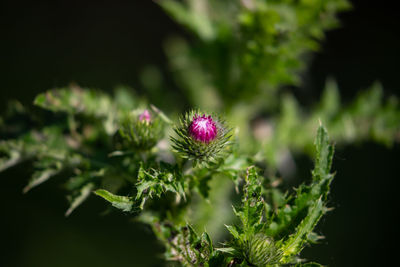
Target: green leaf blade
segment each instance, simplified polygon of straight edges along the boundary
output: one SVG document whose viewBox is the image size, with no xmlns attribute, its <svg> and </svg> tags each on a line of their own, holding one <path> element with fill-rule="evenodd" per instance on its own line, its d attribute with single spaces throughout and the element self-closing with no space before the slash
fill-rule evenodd
<svg viewBox="0 0 400 267">
<path fill-rule="evenodd" d="M 91 193 L 94 188 L 94 184 L 93 183 L 89 183 L 82 187 L 77 196 L 73 198 L 72 199 L 70 206 L 66 212 L 65 213 L 65 217 L 67 217 L 79 206 L 89 197 Z"/>
<path fill-rule="evenodd" d="M 135 210 L 135 204 L 134 200 L 130 197 L 125 196 L 121 196 L 113 194 L 106 190 L 102 189 L 99 189 L 93 192 L 96 194 L 112 204 L 112 206 L 125 212 L 131 212 Z"/>
</svg>

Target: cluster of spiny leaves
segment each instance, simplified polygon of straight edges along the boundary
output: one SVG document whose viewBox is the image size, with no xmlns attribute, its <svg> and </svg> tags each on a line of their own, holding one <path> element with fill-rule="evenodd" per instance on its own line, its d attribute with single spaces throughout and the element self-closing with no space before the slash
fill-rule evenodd
<svg viewBox="0 0 400 267">
<path fill-rule="evenodd" d="M 53 177 L 71 177 L 64 183 L 69 195 L 70 207 L 66 213 L 67 216 L 88 197 L 91 191 L 99 189 L 96 193 L 111 202 L 120 207 L 125 211 L 134 212 L 143 209 L 147 200 L 160 198 L 162 194 L 175 194 L 180 200 L 186 200 L 187 191 L 194 189 L 207 196 L 207 182 L 211 173 L 222 172 L 229 172 L 229 164 L 220 170 L 211 169 L 205 172 L 196 168 L 183 174 L 185 163 L 170 149 L 166 132 L 171 121 L 163 112 L 153 106 L 148 110 L 144 108 L 145 104 L 135 100 L 127 91 L 117 90 L 114 98 L 93 90 L 85 90 L 75 86 L 71 88 L 52 90 L 37 96 L 33 103 L 49 112 L 37 115 L 44 115 L 44 119 L 37 119 L 32 128 L 26 131 L 4 134 L 0 143 L 0 172 L 24 161 L 31 161 L 35 170 L 28 184 L 22 191 L 26 192 Z M 203 164 L 225 155 L 229 137 L 229 131 L 222 123 L 218 125 L 219 135 L 216 141 L 204 144 L 212 153 L 192 158 L 190 162 Z M 13 128 L 13 116 L 29 116 L 30 112 L 10 113 L 1 120 L 5 123 L 1 130 L 5 133 Z M 175 151 L 181 153 L 188 150 L 194 141 Z M 121 191 L 127 192 L 129 196 L 121 197 L 114 194 Z M 195 112 L 191 111 L 185 116 L 189 120 L 193 119 Z M 170 137 L 177 142 L 181 142 L 184 136 Z"/>
<path fill-rule="evenodd" d="M 260 183 L 266 178 L 258 177 L 256 167 L 247 167 L 256 161 L 239 156 L 234 145 L 229 147 L 231 154 L 226 154 L 228 139 L 213 150 L 216 158 L 220 152 L 225 156 L 211 166 L 183 160 L 179 155 L 185 152 L 176 147 L 177 153 L 173 152 L 172 145 L 180 140 L 180 135 L 173 137 L 171 147 L 161 145 L 169 140 L 164 130 L 172 121 L 154 106 L 151 111 L 151 120 L 139 120 L 143 106 L 130 97 L 131 104 L 126 104 L 127 92 L 117 91 L 114 97 L 94 91 L 75 87 L 49 91 L 38 96 L 34 103 L 48 112 L 41 113 L 45 120 L 36 119 L 34 128 L 13 137 L 4 137 L 0 143 L 1 154 L 0 169 L 4 170 L 24 161 L 30 161 L 35 170 L 24 192 L 52 178 L 63 178 L 70 205 L 65 215 L 69 215 L 93 193 L 103 198 L 116 208 L 150 224 L 159 238 L 166 246 L 166 258 L 187 266 L 220 266 L 237 264 L 264 266 L 270 264 L 284 264 L 294 262 L 304 245 L 313 236 L 311 232 L 322 214 L 326 211 L 325 202 L 332 177 L 329 172 L 333 152 L 323 127 L 318 130 L 316 167 L 313 173 L 314 181 L 312 185 L 300 187 L 295 198 L 286 198 L 283 206 L 265 202 L 271 192 Z M 243 183 L 242 203 L 233 210 L 242 224 L 227 227 L 233 236 L 224 244 L 214 244 L 207 232 L 199 235 L 191 225 L 190 214 L 200 196 L 202 202 L 206 201 L 210 189 L 207 185 L 211 179 L 222 179 L 223 176 L 230 178 L 237 188 Z M 165 124 L 162 129 L 156 129 L 157 135 L 146 135 L 146 128 L 153 127 L 152 121 Z M 127 130 L 126 117 L 135 114 L 138 121 L 133 121 L 133 127 L 143 127 L 144 129 Z M 149 144 L 138 145 L 130 138 L 134 134 L 140 140 Z M 11 129 L 13 113 L 3 119 Z M 200 155 L 197 161 L 211 161 Z M 189 112 L 186 118 L 195 117 L 195 113 Z M 212 141 L 203 145 L 216 146 Z M 154 136 L 158 137 L 157 142 L 153 140 Z M 2 132 L 6 132 L 6 128 L 1 128 Z M 291 208 L 288 214 L 288 204 Z"/>
<path fill-rule="evenodd" d="M 84 90 L 76 86 L 71 88 L 52 90 L 37 96 L 33 103 L 49 112 L 43 113 L 39 111 L 38 118 L 23 131 L 9 132 L 14 128 L 13 117 L 22 116 L 29 118 L 30 112 L 22 110 L 8 114 L 3 120 L 6 124 L 1 129 L 5 135 L 0 142 L 0 170 L 4 170 L 24 161 L 32 162 L 35 170 L 28 184 L 24 189 L 24 193 L 53 177 L 71 177 L 64 183 L 69 195 L 70 207 L 66 213 L 68 215 L 89 196 L 93 190 L 104 187 L 113 192 L 117 191 L 136 179 L 140 166 L 140 161 L 153 163 L 155 155 L 151 150 L 158 150 L 155 146 L 163 137 L 163 126 L 169 122 L 165 115 L 155 107 L 151 108 L 152 122 L 140 122 L 139 115 L 145 104 L 137 101 L 125 90 L 118 90 L 113 98 L 105 94 L 92 90 Z M 131 123 L 128 128 L 127 121 Z"/>
<path fill-rule="evenodd" d="M 142 218 L 144 222 L 150 223 L 158 238 L 166 244 L 166 257 L 172 260 L 179 261 L 185 266 L 279 266 L 283 265 L 308 266 L 321 266 L 315 263 L 305 263 L 299 258 L 299 254 L 306 245 L 317 241 L 322 237 L 312 232 L 322 215 L 327 212 L 327 198 L 329 187 L 334 175 L 330 172 L 333 154 L 333 147 L 329 142 L 326 130 L 320 125 L 315 142 L 315 167 L 312 173 L 312 182 L 308 185 L 303 184 L 292 194 L 286 195 L 281 203 L 276 203 L 268 201 L 271 189 L 267 188 L 262 185 L 265 179 L 258 175 L 258 169 L 254 166 L 248 167 L 243 179 L 239 178 L 242 184 L 242 201 L 233 211 L 239 219 L 239 223 L 226 226 L 231 235 L 230 239 L 223 244 L 216 245 L 212 243 L 210 236 L 205 232 L 200 235 L 189 225 L 182 225 L 178 227 L 171 222 L 169 217 L 163 221 L 154 216 L 147 214 Z"/>
<path fill-rule="evenodd" d="M 321 216 L 327 212 L 326 202 L 330 184 L 334 176 L 330 172 L 333 154 L 333 147 L 329 142 L 326 130 L 320 125 L 315 142 L 316 155 L 315 160 L 315 167 L 312 173 L 312 181 L 310 185 L 301 185 L 293 195 L 287 195 L 281 203 L 277 203 L 266 201 L 271 193 L 270 189 L 266 189 L 261 186 L 262 181 L 258 175 L 255 168 L 248 168 L 243 189 L 242 205 L 233 210 L 240 220 L 240 225 L 226 226 L 234 239 L 228 242 L 226 247 L 220 250 L 230 253 L 237 259 L 244 260 L 249 264 L 260 266 L 292 264 L 300 263 L 299 254 L 307 243 L 317 241 L 319 237 L 313 231 Z"/>
</svg>

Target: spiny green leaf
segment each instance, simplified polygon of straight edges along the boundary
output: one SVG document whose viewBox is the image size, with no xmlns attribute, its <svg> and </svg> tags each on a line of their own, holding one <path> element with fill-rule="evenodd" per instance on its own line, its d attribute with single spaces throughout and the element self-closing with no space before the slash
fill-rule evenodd
<svg viewBox="0 0 400 267">
<path fill-rule="evenodd" d="M 24 193 L 26 193 L 31 189 L 36 186 L 37 186 L 46 181 L 53 176 L 57 175 L 61 170 L 62 169 L 46 169 L 42 171 L 36 171 L 33 175 L 27 186 L 24 187 L 23 192 Z"/>
<path fill-rule="evenodd" d="M 66 212 L 65 215 L 67 217 L 80 205 L 87 199 L 94 188 L 94 184 L 92 183 L 88 183 L 80 189 L 79 194 L 73 197 L 71 195 L 71 202 L 70 206 Z"/>
<path fill-rule="evenodd" d="M 74 191 L 79 190 L 84 186 L 89 183 L 93 182 L 97 179 L 101 177 L 103 177 L 107 170 L 103 168 L 98 170 L 92 171 L 85 171 L 80 173 L 73 177 L 69 178 L 65 185 L 65 188 L 70 191 Z"/>
<path fill-rule="evenodd" d="M 46 150 L 46 145 L 50 145 L 54 144 L 53 140 L 57 139 L 59 135 L 59 131 L 53 134 L 52 132 L 55 128 L 44 128 L 41 132 L 33 131 L 27 133 L 23 135 L 18 139 L 4 140 L 0 140 L 0 171 L 6 170 L 6 169 L 18 164 L 25 160 L 29 159 L 37 155 Z"/>
<path fill-rule="evenodd" d="M 79 171 L 80 173 L 73 177 L 69 178 L 65 185 L 66 189 L 72 193 L 67 197 L 70 203 L 70 207 L 65 214 L 66 217 L 70 215 L 73 211 L 87 199 L 95 187 L 98 180 L 104 176 L 106 169 L 103 168 L 98 170 L 92 171 Z"/>
<path fill-rule="evenodd" d="M 301 185 L 296 191 L 296 197 L 288 196 L 282 206 L 278 208 L 273 218 L 273 223 L 271 223 L 267 229 L 267 234 L 275 238 L 282 238 L 292 233 L 300 222 L 309 214 L 308 209 L 311 205 L 312 206 L 322 198 L 322 201 L 325 201 L 328 193 L 330 184 L 334 176 L 330 171 L 334 149 L 333 145 L 329 141 L 328 135 L 326 130 L 322 125 L 318 129 L 315 144 L 316 155 L 315 162 L 315 167 L 312 173 L 313 181 L 310 185 Z"/>
<path fill-rule="evenodd" d="M 133 198 L 125 196 L 121 196 L 113 194 L 103 189 L 99 189 L 94 192 L 94 193 L 109 202 L 115 207 L 125 212 L 131 212 L 135 210 L 135 202 Z"/>
<path fill-rule="evenodd" d="M 38 156 L 39 161 L 36 161 L 34 165 L 37 169 L 34 173 L 27 186 L 23 190 L 24 193 L 48 180 L 50 178 L 69 168 L 73 168 L 82 163 L 82 159 L 79 155 L 73 154 L 69 155 L 66 151 L 50 151 L 50 150 L 45 153 L 39 157 Z"/>
<path fill-rule="evenodd" d="M 256 168 L 254 166 L 247 168 L 245 179 L 245 183 L 243 187 L 243 192 L 242 203 L 241 207 L 235 209 L 237 214 L 241 220 L 245 232 L 254 232 L 256 228 L 260 226 L 262 221 L 264 209 L 264 202 L 263 198 L 261 194 L 261 183 L 258 176 Z"/>
<path fill-rule="evenodd" d="M 326 210 L 323 202 L 321 198 L 316 201 L 314 205 L 309 208 L 307 216 L 303 220 L 296 229 L 296 232 L 286 241 L 284 243 L 281 248 L 283 252 L 283 257 L 281 261 L 284 263 L 288 261 L 292 256 L 299 254 L 303 247 L 304 243 L 308 241 L 308 236 L 312 231 L 315 227 L 319 220 Z"/>
<path fill-rule="evenodd" d="M 77 86 L 72 86 L 74 87 L 48 91 L 37 96 L 34 101 L 34 104 L 43 108 L 56 112 L 64 112 L 74 114 L 82 113 L 90 116 L 103 117 L 107 117 L 113 108 L 111 98 L 102 93 L 91 90 L 84 90 Z"/>
<path fill-rule="evenodd" d="M 239 232 L 236 228 L 235 226 L 225 225 L 225 226 L 231 234 L 234 237 L 232 238 L 239 239 L 240 237 Z"/>
<path fill-rule="evenodd" d="M 315 166 L 313 172 L 313 181 L 319 181 L 323 179 L 329 179 L 332 162 L 333 155 L 334 151 L 334 147 L 330 144 L 327 132 L 324 127 L 320 126 L 318 129 L 315 144 L 316 151 L 316 155 Z"/>
<path fill-rule="evenodd" d="M 17 143 L 15 143 L 12 141 L 1 141 L 0 144 L 0 152 L 4 154 L 4 156 L 0 157 L 0 172 L 3 171 L 20 163 L 24 158 L 21 152 L 22 152 Z"/>
<path fill-rule="evenodd" d="M 136 185 L 137 191 L 136 200 L 141 201 L 140 208 L 143 209 L 145 203 L 149 198 L 153 198 L 153 196 L 161 197 L 162 194 L 168 191 L 176 194 L 186 200 L 186 197 L 184 187 L 184 183 L 182 175 L 174 166 L 165 163 L 161 164 L 162 169 L 158 170 L 152 168 L 147 172 L 141 164 L 138 173 L 138 180 Z"/>
<path fill-rule="evenodd" d="M 83 89 L 77 86 L 71 86 L 70 88 L 54 89 L 38 95 L 34 100 L 34 104 L 45 109 L 55 112 L 65 112 L 72 118 L 73 115 L 82 114 L 88 117 L 93 117 L 99 119 L 101 119 L 105 132 L 110 135 L 114 134 L 117 129 L 117 122 L 118 112 L 117 108 L 109 96 L 101 92 L 87 89 Z"/>
</svg>

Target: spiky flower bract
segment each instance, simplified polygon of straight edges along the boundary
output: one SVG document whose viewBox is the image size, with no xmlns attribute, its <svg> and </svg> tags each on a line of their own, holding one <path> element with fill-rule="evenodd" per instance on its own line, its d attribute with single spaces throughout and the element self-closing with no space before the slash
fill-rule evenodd
<svg viewBox="0 0 400 267">
<path fill-rule="evenodd" d="M 181 117 L 179 125 L 175 126 L 174 130 L 178 137 L 171 137 L 171 141 L 173 142 L 173 149 L 183 157 L 193 161 L 195 165 L 208 165 L 212 163 L 217 163 L 224 155 L 230 142 L 229 140 L 231 136 L 230 133 L 231 129 L 228 128 L 225 121 L 216 114 L 209 114 L 203 113 L 197 110 L 191 110 Z"/>
<path fill-rule="evenodd" d="M 142 150 L 148 150 L 155 146 L 159 140 L 162 136 L 163 130 L 163 126 L 162 122 L 160 118 L 154 114 L 150 113 L 147 109 L 143 110 L 137 110 L 133 111 L 126 115 L 121 124 L 121 128 L 119 129 L 119 133 L 123 140 L 123 144 L 129 149 Z"/>
<path fill-rule="evenodd" d="M 268 266 L 272 264 L 277 264 L 281 258 L 282 254 L 276 246 L 273 240 L 265 235 L 261 233 L 257 233 L 248 240 L 246 246 L 245 256 L 247 261 L 251 264 L 258 266 Z"/>
</svg>

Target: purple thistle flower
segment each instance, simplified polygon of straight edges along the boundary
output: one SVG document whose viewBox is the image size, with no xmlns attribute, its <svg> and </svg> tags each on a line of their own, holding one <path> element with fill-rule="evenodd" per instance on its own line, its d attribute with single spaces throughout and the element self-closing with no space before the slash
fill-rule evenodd
<svg viewBox="0 0 400 267">
<path fill-rule="evenodd" d="M 192 122 L 189 128 L 189 132 L 192 137 L 193 138 L 198 141 L 200 141 L 204 143 L 208 143 L 216 138 L 217 134 L 217 128 L 215 123 L 211 117 L 211 116 L 206 117 L 205 115 L 201 116 L 200 116 L 196 114 L 193 118 Z"/>
<path fill-rule="evenodd" d="M 144 113 L 141 113 L 139 117 L 139 121 L 144 122 L 145 122 L 149 123 L 151 120 L 151 115 L 147 109 L 142 112 Z"/>
</svg>

